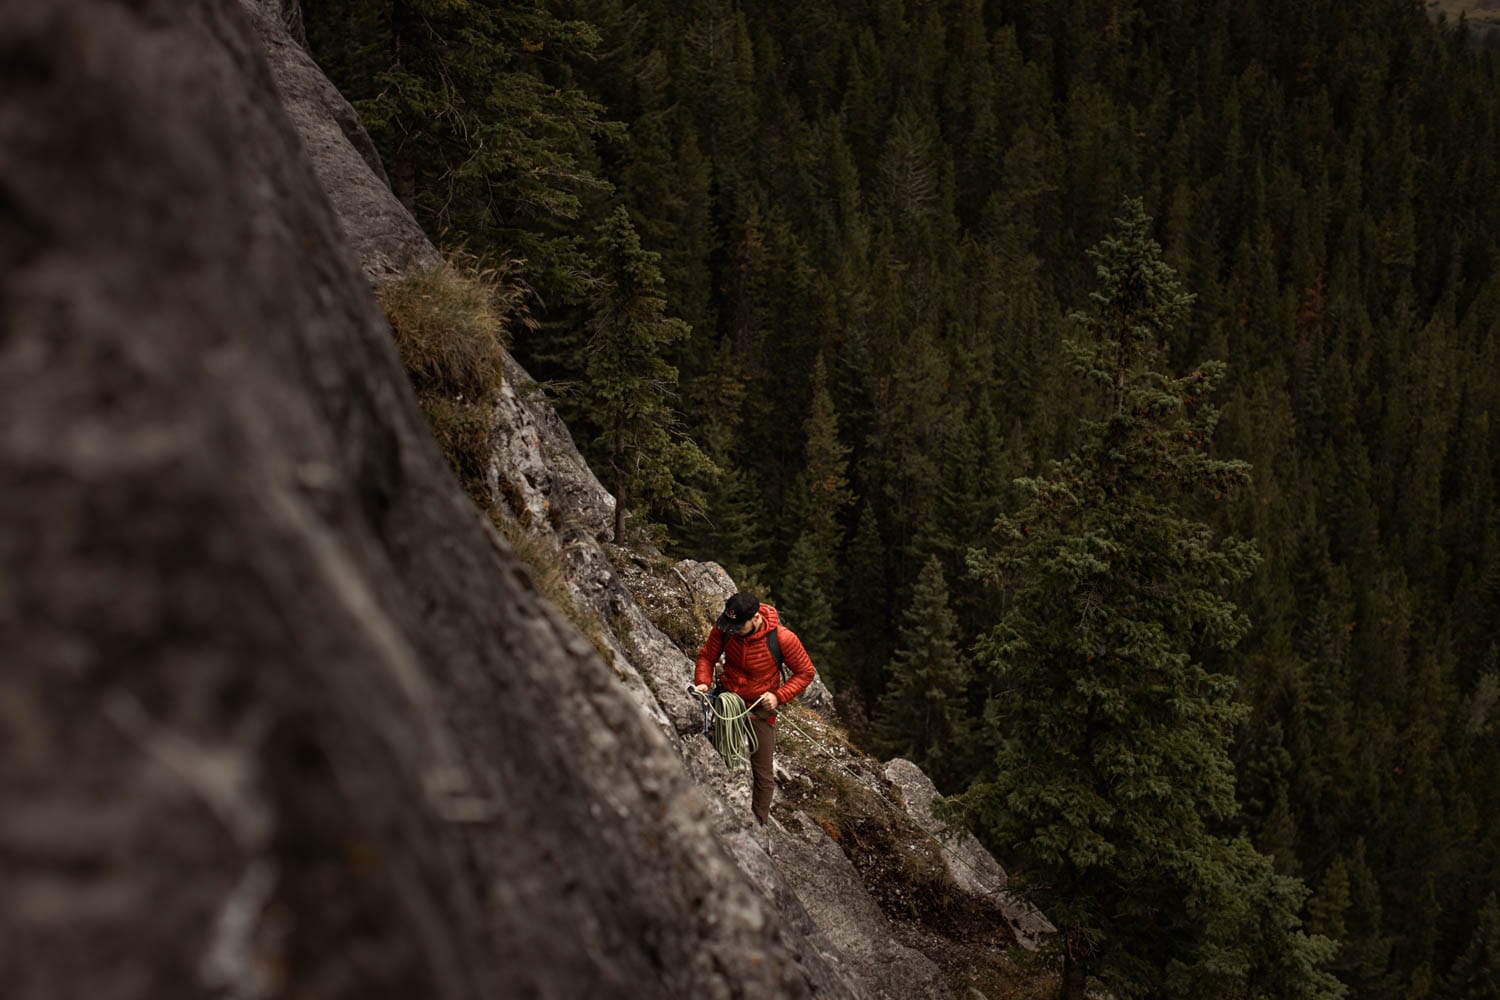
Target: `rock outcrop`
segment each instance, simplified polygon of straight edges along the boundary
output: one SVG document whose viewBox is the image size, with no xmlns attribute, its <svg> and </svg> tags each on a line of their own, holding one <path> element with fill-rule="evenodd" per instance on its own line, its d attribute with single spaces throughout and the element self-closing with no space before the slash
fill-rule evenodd
<svg viewBox="0 0 1500 1000">
<path fill-rule="evenodd" d="M 951 906 L 950 891 L 983 908 L 997 884 L 941 875 L 941 901 L 895 901 L 906 869 L 936 872 L 938 848 L 892 783 L 827 727 L 833 700 L 820 683 L 788 714 L 773 831 L 751 829 L 744 776 L 730 775 L 698 734 L 688 655 L 734 582 L 716 565 L 670 562 L 614 544 L 612 503 L 549 405 L 514 361 L 496 409 L 492 491 L 566 569 L 575 601 L 597 619 L 603 656 L 538 595 L 525 568 L 461 493 L 428 434 L 369 288 L 439 256 L 390 191 L 364 127 L 301 47 L 297 0 L 62 0 L 40 5 L 0 1 L 0 421 L 0 648 L 0 883 L 0 994 L 8 998 L 232 996 L 485 997 L 946 997 L 956 975 L 927 956 L 906 911 Z M 911 843 L 895 868 L 875 869 L 844 840 L 876 829 Z"/>
<path fill-rule="evenodd" d="M 334 207 L 348 243 L 370 280 L 377 283 L 438 259 L 436 251 L 409 212 L 393 196 L 373 142 L 351 106 L 315 64 L 300 42 L 302 20 L 299 0 L 240 0 L 253 22 L 261 48 L 281 96 L 283 110 L 301 138 L 305 155 Z"/>
<path fill-rule="evenodd" d="M 943 861 L 950 878 L 964 890 L 977 896 L 993 898 L 1020 945 L 1034 951 L 1055 929 L 1038 910 L 1005 890 L 1008 879 L 1004 870 L 968 830 L 952 828 L 934 815 L 932 807 L 937 791 L 930 778 L 916 765 L 898 757 L 885 765 L 885 776 L 900 790 L 902 803 L 914 821 L 944 846 Z"/>
</svg>

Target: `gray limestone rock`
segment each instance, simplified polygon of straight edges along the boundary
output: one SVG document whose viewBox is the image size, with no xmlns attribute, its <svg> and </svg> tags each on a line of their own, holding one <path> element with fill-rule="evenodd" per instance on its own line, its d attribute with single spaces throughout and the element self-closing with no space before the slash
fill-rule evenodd
<svg viewBox="0 0 1500 1000">
<path fill-rule="evenodd" d="M 710 606 L 718 606 L 721 610 L 724 601 L 738 590 L 737 586 L 726 570 L 716 562 L 700 562 L 692 560 L 682 560 L 675 564 L 674 569 L 690 592 L 696 593 Z"/>
<path fill-rule="evenodd" d="M 797 937 L 722 845 L 707 805 L 670 743 L 622 690 L 587 641 L 548 608 L 460 491 L 426 429 L 383 322 L 326 199 L 278 95 L 247 8 L 214 0 L 0 1 L 0 385 L 0 633 L 0 719 L 6 731 L 0 776 L 0 995 L 16 1000 L 298 995 L 324 997 L 851 997 L 838 967 Z"/>
<path fill-rule="evenodd" d="M 288 29 L 300 32 L 301 16 L 298 0 L 240 0 L 251 16 L 286 113 L 294 125 L 324 191 L 332 201 L 349 246 L 353 249 L 370 281 L 377 284 L 420 265 L 436 263 L 438 255 L 425 234 L 390 189 L 373 143 L 355 112 Z"/>
<path fill-rule="evenodd" d="M 681 724 L 673 699 L 664 697 L 662 674 L 676 664 L 679 680 L 685 670 L 682 656 L 656 630 L 621 583 L 602 544 L 584 532 L 572 532 L 563 537 L 562 560 L 575 602 L 611 626 L 601 632 L 612 651 L 611 664 L 619 681 L 647 718 L 660 727 L 664 736 L 674 740 Z M 687 695 L 679 689 L 676 701 L 686 701 Z"/>
<path fill-rule="evenodd" d="M 596 538 L 607 539 L 612 536 L 615 501 L 598 480 L 578 450 L 569 431 L 539 387 L 517 362 L 506 356 L 505 378 L 495 416 L 494 489 L 522 522 L 535 532 L 585 532 Z"/>
<path fill-rule="evenodd" d="M 832 945 L 844 968 L 857 977 L 862 997 L 902 1000 L 915 996 L 937 1000 L 952 997 L 939 969 L 928 957 L 898 942 L 888 922 L 843 851 L 814 823 L 799 816 L 792 831 L 776 836 L 786 844 L 775 851 L 775 865 L 792 886 L 817 927 Z"/>
<path fill-rule="evenodd" d="M 969 831 L 951 829 L 933 814 L 932 804 L 937 792 L 931 780 L 915 763 L 896 757 L 885 765 L 885 776 L 900 790 L 902 803 L 916 823 L 935 837 L 943 846 L 942 857 L 954 882 L 965 891 L 993 899 L 1009 925 L 1018 943 L 1029 950 L 1035 950 L 1055 929 L 1039 911 L 1012 893 L 1005 891 L 1007 877 L 1002 867 Z"/>
</svg>

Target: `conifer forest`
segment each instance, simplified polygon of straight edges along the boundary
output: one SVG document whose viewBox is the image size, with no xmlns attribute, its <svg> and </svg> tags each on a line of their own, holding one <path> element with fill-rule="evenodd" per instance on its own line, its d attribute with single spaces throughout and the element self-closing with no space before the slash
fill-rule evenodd
<svg viewBox="0 0 1500 1000">
<path fill-rule="evenodd" d="M 1412 0 L 492 0 L 305 0 L 309 48 L 368 124 L 393 188 L 454 256 L 482 268 L 509 306 L 511 350 L 549 389 L 605 486 L 619 498 L 621 536 L 723 565 L 802 637 L 855 737 L 876 752 L 914 759 L 1056 925 L 1064 995 L 1098 987 L 1118 997 L 1500 998 L 1500 56 L 1479 33 Z"/>
</svg>

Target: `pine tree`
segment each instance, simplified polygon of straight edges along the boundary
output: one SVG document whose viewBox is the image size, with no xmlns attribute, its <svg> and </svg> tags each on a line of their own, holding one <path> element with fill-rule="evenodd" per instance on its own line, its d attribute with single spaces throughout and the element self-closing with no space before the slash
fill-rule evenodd
<svg viewBox="0 0 1500 1000">
<path fill-rule="evenodd" d="M 969 744 L 970 725 L 965 706 L 966 688 L 971 674 L 957 647 L 957 621 L 950 608 L 948 590 L 939 559 L 935 555 L 926 562 L 918 578 L 911 604 L 903 615 L 896 652 L 887 670 L 890 682 L 879 703 L 874 730 L 875 743 L 885 757 L 901 756 L 920 765 L 941 789 L 950 789 L 962 774 L 961 755 Z"/>
<path fill-rule="evenodd" d="M 891 645 L 886 630 L 891 613 L 885 550 L 877 513 L 871 503 L 867 502 L 861 506 L 855 531 L 849 543 L 846 564 L 848 568 L 844 589 L 844 617 L 841 623 L 861 638 L 853 653 L 852 672 L 858 686 L 858 695 L 865 705 L 872 707 L 884 685 L 884 670 Z"/>
<path fill-rule="evenodd" d="M 1391 953 L 1391 940 L 1383 931 L 1383 914 L 1379 881 L 1366 860 L 1366 844 L 1361 838 L 1356 843 L 1348 861 L 1350 904 L 1345 922 L 1346 933 L 1335 968 L 1340 978 L 1357 997 L 1378 996 L 1383 992 Z"/>
<path fill-rule="evenodd" d="M 846 474 L 848 449 L 840 440 L 837 415 L 832 397 L 828 389 L 824 360 L 819 356 L 812 373 L 812 398 L 809 414 L 803 425 L 804 440 L 803 461 L 794 483 L 788 509 L 791 518 L 813 536 L 819 550 L 820 562 L 814 569 L 825 587 L 833 588 L 836 572 L 834 562 L 844 534 L 840 519 L 851 498 Z"/>
<path fill-rule="evenodd" d="M 795 631 L 814 660 L 820 672 L 836 691 L 840 691 L 845 676 L 836 641 L 834 614 L 830 593 L 814 568 L 826 558 L 813 532 L 804 531 L 785 552 L 785 558 L 776 560 L 780 582 L 778 610 L 782 612 L 787 625 Z"/>
<path fill-rule="evenodd" d="M 600 429 L 594 441 L 609 486 L 616 496 L 615 539 L 623 542 L 627 510 L 671 514 L 681 518 L 703 512 L 704 496 L 692 478 L 713 474 L 713 464 L 699 447 L 677 429 L 680 421 L 674 406 L 678 372 L 662 358 L 663 349 L 690 333 L 684 322 L 667 316 L 657 255 L 643 249 L 624 207 L 616 209 L 599 229 L 596 249 L 601 271 L 591 302 L 587 349 L 588 417 Z"/>
<path fill-rule="evenodd" d="M 1246 480 L 1247 466 L 1208 454 L 1218 411 L 1207 401 L 1225 368 L 1210 362 L 1179 378 L 1156 370 L 1165 337 L 1182 321 L 1191 300 L 1160 256 L 1141 203 L 1130 200 L 1113 234 L 1092 251 L 1100 286 L 1088 312 L 1075 317 L 1088 339 L 1071 345 L 1072 362 L 1098 412 L 1083 428 L 1081 446 L 1045 475 L 1020 483 L 1031 499 L 996 524 L 999 550 L 971 559 L 1006 611 L 980 648 L 1003 693 L 990 715 L 1004 725 L 992 773 L 963 797 L 989 841 L 1015 858 L 1018 843 L 1027 873 L 1060 933 L 1066 999 L 1080 1000 L 1092 975 L 1121 996 L 1151 993 L 1174 982 L 1214 980 L 1219 990 L 1249 991 L 1258 938 L 1237 940 L 1225 926 L 1274 928 L 1287 949 L 1285 996 L 1335 996 L 1312 963 L 1326 948 L 1297 929 L 1301 884 L 1279 877 L 1247 843 L 1222 841 L 1210 824 L 1236 810 L 1229 744 L 1241 712 L 1230 680 L 1203 668 L 1202 655 L 1234 646 L 1247 624 L 1223 591 L 1249 576 L 1258 559 L 1250 543 L 1216 536 L 1195 514 L 1204 500 L 1219 499 Z M 1269 910 L 1259 921 L 1202 902 L 1234 898 L 1236 884 Z M 1237 947 L 1238 966 L 1224 958 Z"/>
<path fill-rule="evenodd" d="M 726 568 L 742 590 L 766 595 L 773 539 L 761 527 L 769 521 L 761 489 L 737 457 L 741 407 L 746 387 L 736 368 L 735 354 L 727 338 L 722 338 L 717 350 L 708 354 L 702 373 L 688 382 L 686 402 L 690 424 L 696 429 L 695 437 L 718 471 L 704 484 L 705 517 L 675 521 L 673 535 L 683 551 L 694 558 L 717 561 Z"/>
<path fill-rule="evenodd" d="M 584 21 L 559 19 L 543 3 L 493 0 L 385 0 L 372 4 L 343 2 L 309 5 L 309 26 L 315 51 L 356 52 L 345 93 L 356 104 L 378 148 L 394 190 L 432 234 L 450 234 L 476 252 L 526 261 L 528 275 L 550 301 L 553 293 L 580 294 L 576 276 L 588 269 L 575 229 L 587 216 L 587 200 L 608 194 L 611 186 L 593 167 L 596 143 L 621 137 L 621 125 L 607 121 L 603 106 L 566 80 L 569 64 L 587 58 L 599 41 L 596 30 Z"/>
<path fill-rule="evenodd" d="M 1447 995 L 1460 1000 L 1500 1000 L 1500 903 L 1492 892 L 1486 899 L 1480 911 L 1468 945 L 1446 977 Z"/>
<path fill-rule="evenodd" d="M 1339 941 L 1345 936 L 1345 917 L 1350 905 L 1350 885 L 1347 867 L 1342 856 L 1335 856 L 1308 905 L 1308 927 L 1310 932 L 1322 935 L 1332 940 Z"/>
<path fill-rule="evenodd" d="M 828 389 L 824 363 L 820 355 L 813 369 L 811 410 L 803 426 L 805 443 L 801 469 L 794 481 L 788 507 L 789 521 L 800 527 L 781 566 L 782 609 L 836 688 L 846 679 L 844 664 L 839 658 L 840 645 L 834 641 L 835 626 L 832 600 L 842 582 L 837 561 L 843 538 L 842 513 L 851 500 L 846 473 L 847 447 L 839 440 L 837 415 Z"/>
</svg>

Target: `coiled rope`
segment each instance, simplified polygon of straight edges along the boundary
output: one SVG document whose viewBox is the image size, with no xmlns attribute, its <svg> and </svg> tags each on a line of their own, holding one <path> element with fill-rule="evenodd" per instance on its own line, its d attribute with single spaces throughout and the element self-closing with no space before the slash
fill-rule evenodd
<svg viewBox="0 0 1500 1000">
<path fill-rule="evenodd" d="M 752 755 L 758 747 L 758 741 L 750 721 L 751 711 L 761 698 L 747 706 L 741 697 L 729 692 L 721 692 L 717 698 L 709 699 L 704 695 L 694 692 L 699 697 L 704 699 L 712 714 L 710 738 L 713 747 L 730 771 L 739 771 L 749 766 Z"/>
</svg>

